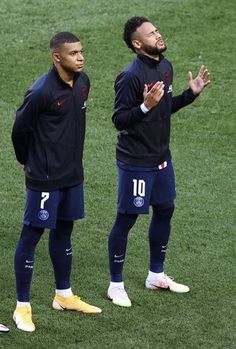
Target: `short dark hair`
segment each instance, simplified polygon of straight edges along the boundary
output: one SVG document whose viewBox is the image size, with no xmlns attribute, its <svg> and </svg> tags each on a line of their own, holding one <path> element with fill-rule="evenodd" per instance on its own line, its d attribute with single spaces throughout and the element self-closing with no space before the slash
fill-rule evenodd
<svg viewBox="0 0 236 349">
<path fill-rule="evenodd" d="M 133 34 L 142 24 L 146 22 L 150 22 L 151 21 L 147 18 L 143 16 L 134 16 L 127 21 L 124 26 L 123 39 L 126 43 L 129 48 L 131 48 L 135 53 L 135 50 L 132 44 L 132 38 Z"/>
<path fill-rule="evenodd" d="M 75 35 L 69 32 L 58 32 L 58 33 L 54 35 L 50 41 L 50 49 L 55 50 L 60 48 L 63 44 L 67 43 L 71 43 L 78 42 L 80 41 L 78 37 Z"/>
</svg>

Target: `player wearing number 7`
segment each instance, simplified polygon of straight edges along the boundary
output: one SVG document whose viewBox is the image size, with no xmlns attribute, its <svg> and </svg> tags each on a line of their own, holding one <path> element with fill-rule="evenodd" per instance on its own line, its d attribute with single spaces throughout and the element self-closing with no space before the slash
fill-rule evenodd
<svg viewBox="0 0 236 349">
<path fill-rule="evenodd" d="M 13 317 L 14 321 L 19 329 L 30 332 L 35 331 L 30 302 L 30 288 L 34 262 L 35 249 L 46 227 L 50 229 L 49 238 L 49 251 L 54 270 L 56 290 L 52 308 L 59 310 L 73 310 L 85 313 L 100 313 L 101 309 L 86 303 L 72 293 L 70 282 L 70 276 L 72 261 L 71 235 L 73 227 L 73 221 L 84 217 L 83 179 L 83 166 L 82 162 L 85 131 L 85 113 L 90 84 L 87 75 L 82 72 L 84 64 L 84 56 L 80 40 L 73 33 L 63 32 L 55 35 L 50 42 L 53 65 L 52 69 L 41 77 L 30 87 L 25 96 L 22 106 L 18 109 L 12 133 L 12 138 L 17 159 L 20 163 L 24 165 L 27 191 L 27 197 L 22 232 L 15 253 L 15 269 L 17 296 L 17 304 Z"/>
<path fill-rule="evenodd" d="M 181 293 L 189 292 L 189 287 L 175 282 L 164 273 L 164 263 L 169 239 L 171 219 L 174 211 L 175 187 L 175 180 L 169 147 L 170 135 L 170 120 L 171 114 L 194 101 L 195 99 L 210 82 L 208 70 L 202 66 L 196 78 L 189 71 L 189 88 L 178 96 L 172 98 L 172 86 L 173 72 L 171 63 L 162 56 L 167 47 L 158 29 L 146 17 L 133 17 L 126 22 L 124 29 L 124 41 L 137 55 L 137 59 L 125 69 L 117 78 L 115 84 L 115 110 L 112 118 L 115 126 L 119 132 L 116 152 L 119 178 L 118 189 L 118 203 L 117 216 L 109 237 L 109 255 L 110 275 L 111 279 L 107 294 L 114 304 L 121 306 L 131 306 L 131 301 L 124 287 L 123 273 L 128 233 L 135 223 L 139 214 L 148 214 L 150 204 L 152 208 L 152 216 L 149 228 L 150 261 L 149 270 L 145 283 L 146 288 L 156 290 L 163 289 Z"/>
</svg>

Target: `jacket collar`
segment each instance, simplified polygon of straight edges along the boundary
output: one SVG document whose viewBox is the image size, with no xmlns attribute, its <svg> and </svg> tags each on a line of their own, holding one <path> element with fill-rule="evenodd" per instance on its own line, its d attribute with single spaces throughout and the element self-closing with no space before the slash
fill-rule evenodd
<svg viewBox="0 0 236 349">
<path fill-rule="evenodd" d="M 137 57 L 139 59 L 143 62 L 151 66 L 155 66 L 159 64 L 160 62 L 164 57 L 161 53 L 159 56 L 159 61 L 156 60 L 151 58 L 148 56 L 142 54 L 138 54 Z"/>
<path fill-rule="evenodd" d="M 51 67 L 51 71 L 60 83 L 62 83 L 62 84 L 70 87 L 70 85 L 65 82 L 60 76 L 57 69 L 53 63 L 52 69 Z M 81 73 L 75 73 L 74 78 L 74 84 L 78 78 L 80 74 Z"/>
</svg>

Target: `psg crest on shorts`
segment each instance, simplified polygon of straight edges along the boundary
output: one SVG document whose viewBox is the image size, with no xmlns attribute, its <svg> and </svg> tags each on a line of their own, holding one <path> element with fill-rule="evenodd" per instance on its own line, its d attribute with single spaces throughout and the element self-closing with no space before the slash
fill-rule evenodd
<svg viewBox="0 0 236 349">
<path fill-rule="evenodd" d="M 43 221 L 47 220 L 49 217 L 49 215 L 48 211 L 44 210 L 40 210 L 38 213 L 38 218 Z"/>
<path fill-rule="evenodd" d="M 142 197 L 138 196 L 137 198 L 136 196 L 133 202 L 136 207 L 142 207 L 144 204 L 144 199 Z"/>
</svg>

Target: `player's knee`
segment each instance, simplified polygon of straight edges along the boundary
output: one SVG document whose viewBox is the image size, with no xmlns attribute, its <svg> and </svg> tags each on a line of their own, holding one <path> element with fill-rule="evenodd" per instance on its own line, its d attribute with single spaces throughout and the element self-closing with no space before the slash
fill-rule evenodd
<svg viewBox="0 0 236 349">
<path fill-rule="evenodd" d="M 169 220 L 172 218 L 174 211 L 175 208 L 174 201 L 170 201 L 154 206 L 153 207 L 153 214 L 157 216 L 159 220 L 160 219 L 165 219 Z"/>
<path fill-rule="evenodd" d="M 69 239 L 72 233 L 73 227 L 73 221 L 59 220 L 57 220 L 56 229 L 52 229 L 50 232 L 50 238 L 56 239 L 60 240 Z"/>
<path fill-rule="evenodd" d="M 23 225 L 23 226 L 20 239 L 24 244 L 36 245 L 39 241 L 44 231 L 44 228 L 34 227 L 30 225 Z"/>
<path fill-rule="evenodd" d="M 118 213 L 117 216 L 116 220 L 116 224 L 117 224 L 124 227 L 125 230 L 130 230 L 132 228 L 136 221 L 138 216 L 137 214 L 128 214 Z"/>
<path fill-rule="evenodd" d="M 73 221 L 59 220 L 57 220 L 57 222 L 56 229 L 58 230 L 70 232 L 73 230 Z"/>
</svg>

